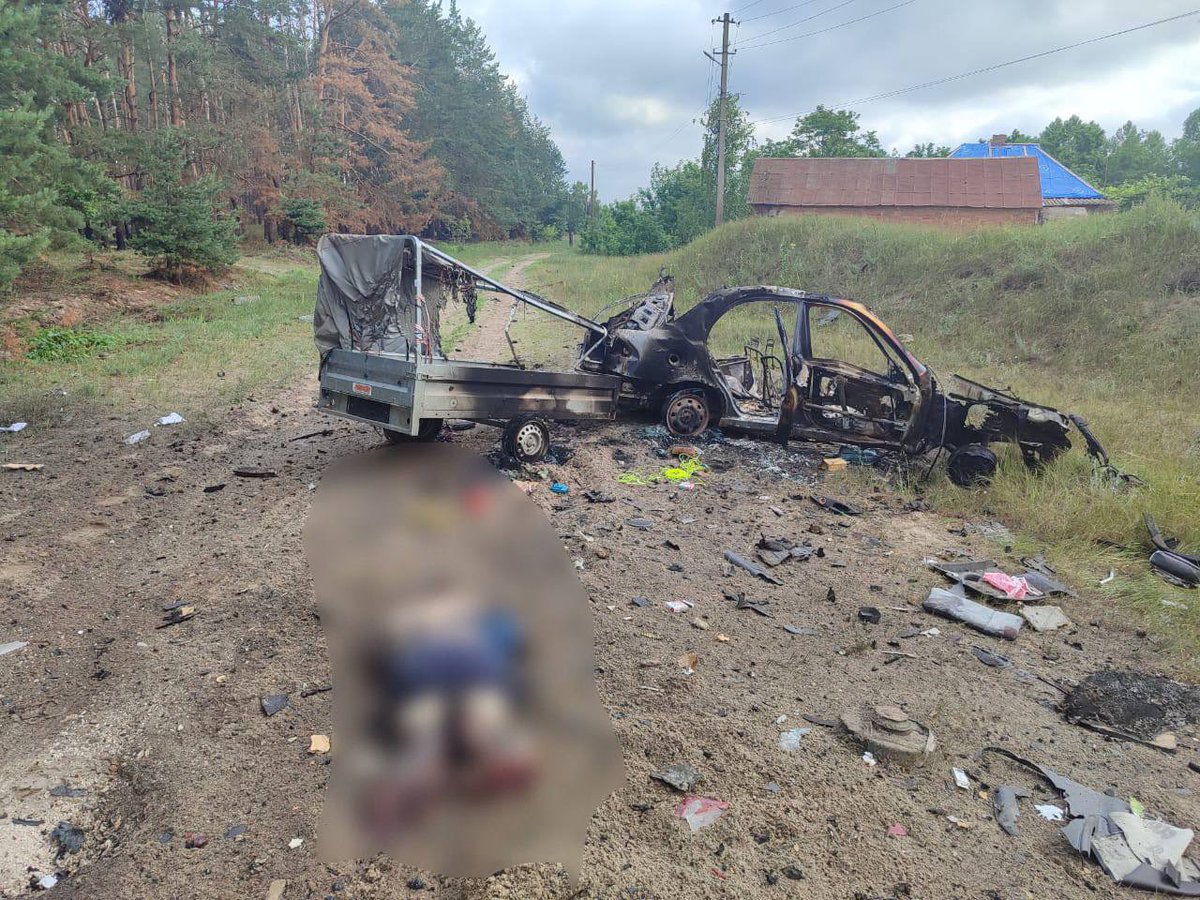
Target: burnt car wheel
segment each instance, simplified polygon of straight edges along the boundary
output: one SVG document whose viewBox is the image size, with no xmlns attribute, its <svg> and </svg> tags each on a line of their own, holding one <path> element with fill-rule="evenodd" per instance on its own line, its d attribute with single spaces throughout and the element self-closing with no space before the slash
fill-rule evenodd
<svg viewBox="0 0 1200 900">
<path fill-rule="evenodd" d="M 663 407 L 663 424 L 672 435 L 679 437 L 694 437 L 707 430 L 711 417 L 708 401 L 704 391 L 693 388 L 678 391 L 668 397 Z"/>
<path fill-rule="evenodd" d="M 529 416 L 522 416 L 512 420 L 506 425 L 502 441 L 502 448 L 509 457 L 521 463 L 535 463 L 541 461 L 546 455 L 550 447 L 550 430 L 546 422 L 540 418 Z"/>
<path fill-rule="evenodd" d="M 1033 471 L 1039 471 L 1051 463 L 1069 448 L 1059 445 L 1043 445 L 1035 448 L 1022 447 L 1022 457 L 1026 466 Z"/>
<path fill-rule="evenodd" d="M 989 482 L 997 469 L 997 456 L 983 444 L 967 444 L 954 449 L 947 464 L 947 472 L 952 482 L 961 487 L 973 487 Z"/>
<path fill-rule="evenodd" d="M 417 442 L 432 442 L 438 437 L 442 430 L 444 422 L 440 417 L 431 419 L 422 419 L 418 428 L 418 434 L 414 436 L 401 432 L 385 428 L 380 429 L 385 440 L 392 445 L 399 445 Z"/>
</svg>

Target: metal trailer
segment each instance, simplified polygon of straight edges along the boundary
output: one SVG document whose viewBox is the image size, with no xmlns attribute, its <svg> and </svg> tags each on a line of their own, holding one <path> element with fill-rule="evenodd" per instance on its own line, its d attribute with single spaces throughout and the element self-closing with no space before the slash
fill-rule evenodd
<svg viewBox="0 0 1200 900">
<path fill-rule="evenodd" d="M 336 347 L 326 352 L 321 360 L 319 410 L 328 414 L 379 428 L 390 443 L 435 439 L 448 418 L 504 427 L 503 449 L 520 463 L 542 460 L 550 446 L 550 421 L 614 419 L 622 379 L 611 375 L 569 371 L 526 370 L 522 365 L 448 359 L 437 345 L 436 320 L 427 307 L 422 289 L 415 290 L 414 340 L 404 353 Z M 410 273 L 413 285 L 424 287 L 427 268 L 453 272 L 469 282 L 472 289 L 501 293 L 587 331 L 589 346 L 601 345 L 609 337 L 606 327 L 573 313 L 531 293 L 510 288 L 412 236 L 401 237 L 405 245 L 402 269 L 389 275 L 395 281 Z"/>
</svg>

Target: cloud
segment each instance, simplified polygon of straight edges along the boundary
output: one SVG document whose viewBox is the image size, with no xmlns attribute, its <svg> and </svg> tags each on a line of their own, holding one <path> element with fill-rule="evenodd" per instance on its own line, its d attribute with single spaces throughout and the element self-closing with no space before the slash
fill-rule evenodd
<svg viewBox="0 0 1200 900">
<path fill-rule="evenodd" d="M 734 31 L 735 46 L 742 45 L 731 67 L 731 85 L 754 120 L 783 119 L 758 126 L 759 138 L 785 136 L 795 117 L 821 104 L 849 105 L 861 113 L 863 126 L 877 130 L 884 145 L 904 151 L 919 141 L 953 145 L 1012 128 L 1035 132 L 1056 116 L 1076 113 L 1111 130 L 1127 120 L 1177 136 L 1186 113 L 1200 105 L 1200 15 L 966 79 L 867 103 L 863 98 L 1047 50 L 1182 12 L 1187 0 L 1088 0 L 1008 0 L 1003 5 L 922 0 L 843 28 L 770 46 L 752 46 L 848 21 L 894 6 L 897 0 L 855 0 L 834 11 L 845 0 L 816 0 L 791 12 L 772 16 L 795 0 L 760 0 L 740 16 L 746 21 Z M 459 8 L 480 23 L 504 70 L 512 74 L 564 152 L 572 177 L 586 179 L 590 159 L 596 159 L 598 188 L 604 199 L 627 196 L 648 182 L 651 166 L 699 155 L 701 132 L 696 121 L 716 89 L 714 66 L 701 53 L 720 40 L 712 8 L 693 0 L 462 0 Z M 826 10 L 832 11 L 756 42 L 756 36 Z"/>
</svg>

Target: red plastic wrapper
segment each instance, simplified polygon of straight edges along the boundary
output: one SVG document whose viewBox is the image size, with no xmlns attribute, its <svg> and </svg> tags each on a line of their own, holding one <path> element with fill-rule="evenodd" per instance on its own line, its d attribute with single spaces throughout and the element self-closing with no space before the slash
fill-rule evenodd
<svg viewBox="0 0 1200 900">
<path fill-rule="evenodd" d="M 595 687 L 592 624 L 586 594 L 545 515 L 484 459 L 446 444 L 369 454 L 340 462 L 323 479 L 307 523 L 305 541 L 333 670 L 334 748 L 329 792 L 319 832 L 321 854 L 329 862 L 385 852 L 399 862 L 452 877 L 484 876 L 516 864 L 555 862 L 577 875 L 593 809 L 620 785 L 621 765 L 615 737 Z"/>
</svg>

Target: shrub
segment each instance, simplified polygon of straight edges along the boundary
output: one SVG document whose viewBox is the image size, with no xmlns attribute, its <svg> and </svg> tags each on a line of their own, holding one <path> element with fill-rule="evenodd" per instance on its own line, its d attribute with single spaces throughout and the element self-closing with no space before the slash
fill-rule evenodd
<svg viewBox="0 0 1200 900">
<path fill-rule="evenodd" d="M 111 335 L 86 329 L 66 328 L 54 326 L 38 330 L 29 340 L 26 355 L 28 359 L 40 362 L 66 362 L 78 360 L 104 350 L 112 349 L 116 344 L 116 339 Z"/>
</svg>

